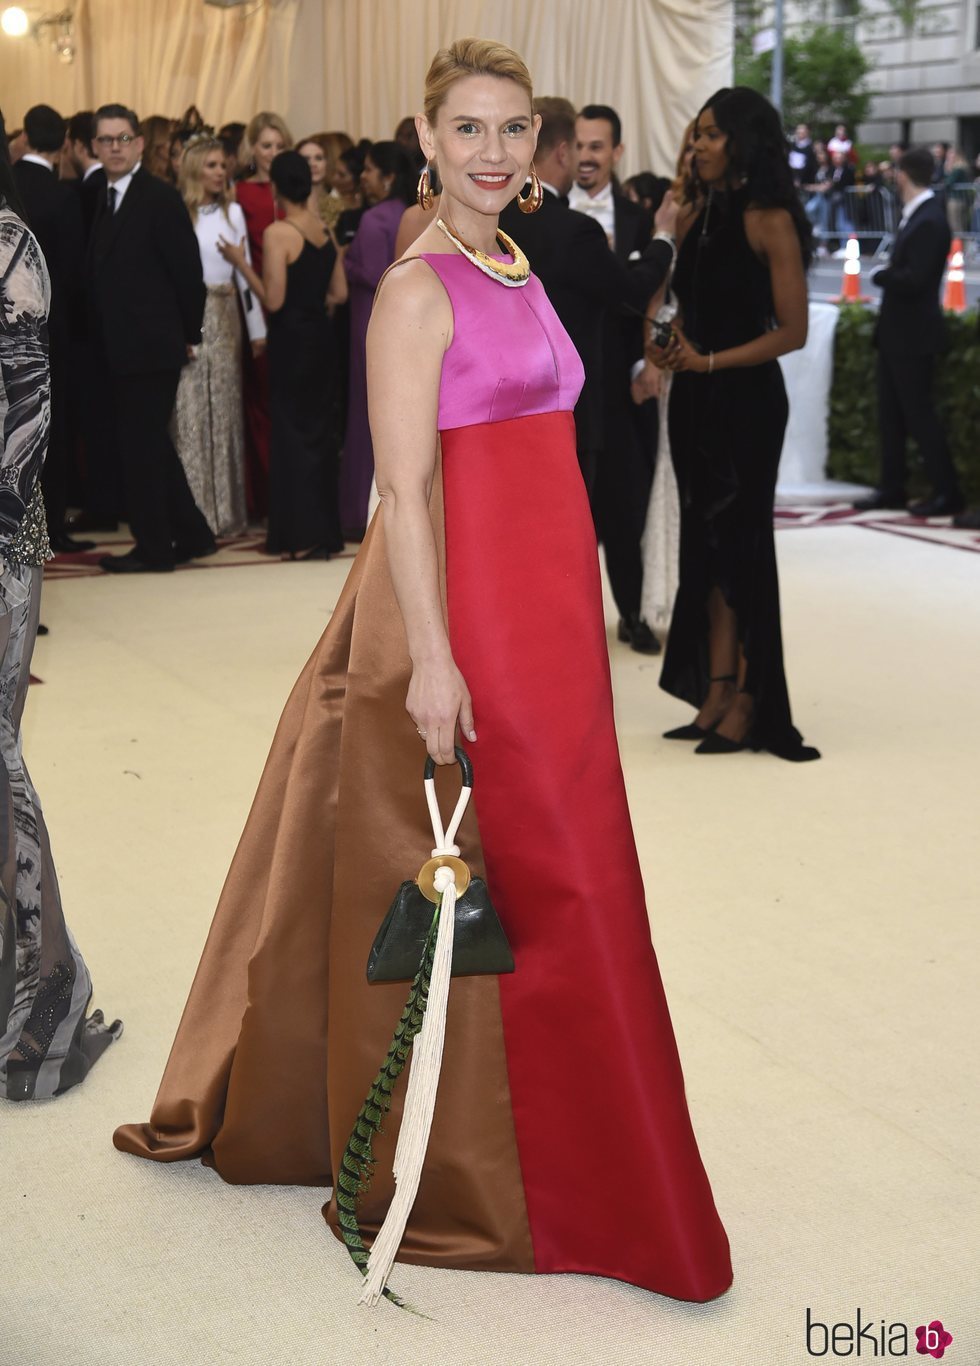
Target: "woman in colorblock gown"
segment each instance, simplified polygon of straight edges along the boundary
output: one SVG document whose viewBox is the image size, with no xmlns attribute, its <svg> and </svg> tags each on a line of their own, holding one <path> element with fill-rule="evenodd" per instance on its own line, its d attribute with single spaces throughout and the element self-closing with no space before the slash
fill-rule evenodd
<svg viewBox="0 0 980 1366">
<path fill-rule="evenodd" d="M 536 139 L 529 75 L 520 57 L 500 44 L 466 39 L 437 54 L 429 71 L 419 137 L 443 179 L 441 214 L 381 285 L 368 339 L 368 390 L 382 500 L 329 624 L 289 700 L 189 998 L 150 1121 L 117 1130 L 117 1148 L 162 1162 L 204 1156 L 228 1182 L 333 1184 L 355 1119 L 404 1007 L 405 986 L 366 984 L 367 955 L 396 889 L 432 846 L 420 779 L 425 754 L 448 766 L 458 729 L 475 766 L 474 799 L 457 839 L 469 866 L 486 879 L 515 956 L 514 974 L 453 979 L 443 1067 L 426 1162 L 398 1260 L 440 1267 L 607 1275 L 685 1300 L 711 1300 L 731 1284 L 729 1249 L 690 1124 L 683 1079 L 650 932 L 617 746 L 594 529 L 576 455 L 573 408 L 583 380 L 582 364 L 524 257 L 496 239 L 498 211 L 525 186 Z M 390 1165 L 401 1105 L 397 1101 L 376 1149 L 377 1171 L 358 1213 L 369 1242 L 392 1200 Z M 323 1212 L 338 1234 L 336 1197 Z"/>
<path fill-rule="evenodd" d="M 744 87 L 719 91 L 699 112 L 694 127 L 694 173 L 678 223 L 678 255 L 673 282 L 680 309 L 668 348 L 649 347 L 654 362 L 673 372 L 669 409 L 670 448 L 680 493 L 681 520 L 679 584 L 660 686 L 698 709 L 694 721 L 665 733 L 667 739 L 697 741 L 696 754 L 732 754 L 751 747 L 797 763 L 821 757 L 793 726 L 784 668 L 773 516 L 775 485 L 789 407 L 777 357 L 804 345 L 807 329 L 806 271 L 812 234 L 791 177 L 786 139 L 777 112 L 760 93 Z"/>
</svg>

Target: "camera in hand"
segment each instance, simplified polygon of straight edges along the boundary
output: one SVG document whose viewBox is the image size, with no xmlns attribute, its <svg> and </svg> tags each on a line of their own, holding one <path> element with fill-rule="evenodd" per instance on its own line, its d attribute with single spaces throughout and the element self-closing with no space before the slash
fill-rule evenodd
<svg viewBox="0 0 980 1366">
<path fill-rule="evenodd" d="M 669 345 L 673 335 L 671 320 L 658 318 L 651 321 L 649 334 L 651 344 L 659 348 L 665 348 Z"/>
</svg>

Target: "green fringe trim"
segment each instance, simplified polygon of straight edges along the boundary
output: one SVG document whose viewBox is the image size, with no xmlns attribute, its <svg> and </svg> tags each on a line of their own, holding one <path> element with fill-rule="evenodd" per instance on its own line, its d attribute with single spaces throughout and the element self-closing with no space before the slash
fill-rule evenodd
<svg viewBox="0 0 980 1366">
<path fill-rule="evenodd" d="M 390 1109 L 395 1084 L 405 1068 L 413 1042 L 422 1025 L 427 1006 L 440 910 L 436 907 L 426 940 L 421 962 L 384 1061 L 361 1108 L 346 1146 L 336 1180 L 336 1199 L 341 1235 L 351 1258 L 363 1277 L 367 1275 L 368 1252 L 363 1241 L 357 1215 L 359 1198 L 369 1191 L 374 1170 L 373 1141 Z M 412 1308 L 386 1287 L 383 1295 L 400 1308 Z"/>
</svg>

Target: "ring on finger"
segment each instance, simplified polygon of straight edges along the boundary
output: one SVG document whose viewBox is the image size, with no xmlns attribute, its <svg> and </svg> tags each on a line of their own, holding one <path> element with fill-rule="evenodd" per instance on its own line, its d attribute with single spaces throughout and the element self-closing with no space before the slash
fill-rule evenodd
<svg viewBox="0 0 980 1366">
<path fill-rule="evenodd" d="M 427 739 L 427 731 L 421 728 L 417 728 L 417 734 L 423 739 Z"/>
</svg>

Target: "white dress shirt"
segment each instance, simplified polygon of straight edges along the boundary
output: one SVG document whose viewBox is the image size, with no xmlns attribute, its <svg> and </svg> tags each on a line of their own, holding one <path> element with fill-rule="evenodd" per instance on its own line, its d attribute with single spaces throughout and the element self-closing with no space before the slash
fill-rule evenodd
<svg viewBox="0 0 980 1366">
<path fill-rule="evenodd" d="M 583 213 L 599 222 L 611 247 L 615 247 L 615 211 L 613 187 L 611 181 L 600 191 L 594 195 L 578 185 L 574 185 L 569 193 L 569 204 L 571 208 Z"/>
<path fill-rule="evenodd" d="M 28 152 L 22 155 L 20 160 L 27 163 L 37 164 L 54 173 L 54 165 L 39 154 Z"/>
<path fill-rule="evenodd" d="M 262 308 L 250 290 L 245 280 L 219 252 L 218 239 L 238 244 L 243 240 L 246 257 L 251 265 L 251 259 L 243 210 L 238 203 L 230 202 L 223 211 L 219 205 L 205 205 L 198 210 L 195 228 L 204 274 L 204 281 L 207 286 L 226 285 L 234 282 L 237 286 L 244 310 L 248 335 L 252 342 L 266 338 L 266 327 Z"/>
<path fill-rule="evenodd" d="M 903 227 L 912 215 L 922 204 L 935 197 L 933 190 L 929 188 L 924 188 L 914 198 L 907 202 L 903 208 L 899 224 L 899 228 Z"/>
<path fill-rule="evenodd" d="M 137 165 L 133 170 L 120 178 L 114 182 L 110 182 L 107 189 L 115 191 L 115 202 L 113 212 L 118 213 L 125 195 L 134 176 L 140 168 Z"/>
</svg>

